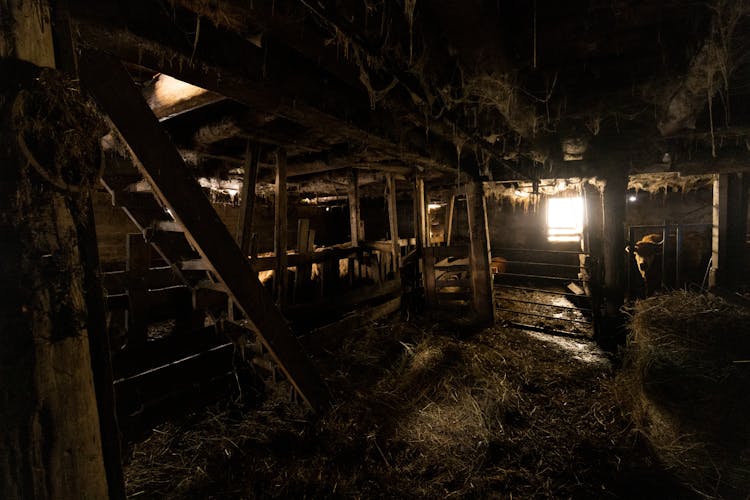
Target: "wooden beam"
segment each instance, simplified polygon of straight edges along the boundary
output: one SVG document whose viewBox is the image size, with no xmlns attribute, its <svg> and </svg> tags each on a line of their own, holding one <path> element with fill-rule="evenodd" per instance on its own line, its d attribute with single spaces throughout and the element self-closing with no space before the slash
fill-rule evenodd
<svg viewBox="0 0 750 500">
<path fill-rule="evenodd" d="M 275 184 L 275 218 L 274 249 L 276 260 L 276 266 L 274 276 L 274 289 L 276 301 L 281 306 L 285 305 L 288 280 L 287 258 L 288 234 L 287 236 L 288 224 L 287 201 L 287 179 L 286 175 L 287 159 L 285 148 L 280 148 L 277 152 L 276 177 Z"/>
<path fill-rule="evenodd" d="M 310 224 L 309 219 L 298 219 L 297 230 L 297 236 L 296 249 L 298 253 L 303 254 L 309 251 L 308 244 L 309 246 Z"/>
<path fill-rule="evenodd" d="M 361 217 L 359 187 L 359 175 L 357 170 L 352 169 L 350 173 L 348 191 L 350 226 L 350 239 L 353 246 L 358 246 L 360 241 L 363 241 L 365 236 Z"/>
<path fill-rule="evenodd" d="M 418 232 L 415 230 L 415 237 L 418 233 L 418 240 L 422 248 L 428 246 L 427 220 L 425 197 L 425 187 L 424 178 L 418 176 L 415 180 L 415 202 L 416 218 L 415 222 L 418 227 Z"/>
<path fill-rule="evenodd" d="M 454 216 L 454 212 L 456 196 L 455 195 L 451 195 L 446 208 L 445 236 L 445 245 L 450 247 L 452 238 Z"/>
<path fill-rule="evenodd" d="M 53 44 L 53 36 L 52 19 L 49 0 L 32 2 L 21 0 L 6 0 L 2 2 L 3 14 L 3 21 L 0 27 L 0 58 L 13 58 L 29 62 L 37 66 L 55 68 L 55 52 Z"/>
<path fill-rule="evenodd" d="M 742 283 L 745 272 L 745 263 L 748 203 L 748 189 L 750 185 L 750 176 L 746 173 L 724 173 L 716 175 L 713 188 L 713 217 L 711 270 L 709 276 L 709 284 L 711 288 L 721 287 L 733 291 Z"/>
<path fill-rule="evenodd" d="M 626 196 L 628 180 L 626 168 L 618 169 L 614 168 L 606 178 L 606 185 L 602 194 L 603 217 L 602 226 L 602 236 L 604 275 L 604 296 L 606 303 L 606 313 L 609 318 L 618 318 L 624 299 L 624 290 L 626 286 L 626 273 L 624 253 L 625 245 L 624 226 L 626 206 Z"/>
<path fill-rule="evenodd" d="M 424 249 L 424 260 L 423 258 L 424 276 L 425 304 L 429 308 L 433 308 L 437 306 L 437 286 L 435 272 L 435 265 L 436 261 L 435 256 L 436 247 L 429 247 Z"/>
<path fill-rule="evenodd" d="M 395 270 L 398 270 L 400 266 L 400 262 L 401 252 L 399 243 L 398 224 L 397 202 L 396 195 L 396 181 L 393 174 L 388 174 L 386 178 L 387 198 L 389 223 L 390 239 L 392 247 L 392 254 L 394 261 L 393 266 Z"/>
<path fill-rule="evenodd" d="M 189 47 L 174 48 L 159 40 L 165 33 L 148 33 L 148 37 L 139 36 L 120 27 L 102 25 L 103 22 L 122 23 L 121 19 L 87 19 L 89 13 L 78 6 L 75 11 L 78 43 L 88 49 L 103 50 L 125 61 L 168 74 L 181 80 L 212 91 L 251 107 L 283 117 L 319 133 L 321 138 L 330 137 L 332 133 L 349 144 L 365 146 L 369 152 L 381 152 L 393 159 L 428 168 L 455 171 L 455 147 L 435 139 L 426 142 L 424 133 L 415 129 L 408 135 L 391 115 L 367 113 L 367 100 L 360 90 L 353 90 L 334 81 L 321 82 L 319 70 L 303 59 L 291 61 L 295 54 L 283 52 L 273 56 L 249 43 L 244 44 L 240 38 L 214 30 L 213 44 L 206 41 L 211 27 L 202 28 L 198 53 L 192 54 Z M 205 55 L 200 50 L 207 46 L 221 46 L 226 54 L 216 53 Z M 372 130 L 387 131 L 381 134 L 372 134 Z M 165 22 L 165 27 L 175 24 L 170 20 Z M 358 91 L 361 99 L 352 98 Z"/>
<path fill-rule="evenodd" d="M 86 301 L 88 342 L 101 438 L 102 451 L 107 482 L 109 500 L 125 500 L 126 496 L 122 463 L 120 435 L 116 414 L 116 405 L 113 384 L 113 374 L 106 305 L 102 281 L 93 204 L 91 191 L 85 192 L 85 198 L 69 205 L 75 222 L 83 273 L 84 292 Z M 52 23 L 55 66 L 60 71 L 77 80 L 77 56 L 71 30 L 71 23 L 68 0 L 56 0 L 52 6 Z"/>
<path fill-rule="evenodd" d="M 120 435 L 116 416 L 115 397 L 113 387 L 113 371 L 109 338 L 107 327 L 106 306 L 102 284 L 93 205 L 90 193 L 85 204 L 70 204 L 76 222 L 79 250 L 83 267 L 83 282 L 86 301 L 88 340 L 99 421 L 103 456 L 108 488 L 109 500 L 125 500 L 126 496 L 122 465 Z"/>
<path fill-rule="evenodd" d="M 481 182 L 470 182 L 466 187 L 466 193 L 470 243 L 469 256 L 470 271 L 472 284 L 472 304 L 476 316 L 475 321 L 480 325 L 489 325 L 494 323 L 494 298 L 490 266 L 489 235 L 487 220 L 486 206 L 483 188 Z"/>
<path fill-rule="evenodd" d="M 291 4 L 280 9 L 272 0 L 256 1 L 250 6 L 242 5 L 227 6 L 227 11 L 223 11 L 221 20 L 212 15 L 215 23 L 239 33 L 244 33 L 249 25 L 262 26 L 269 35 L 267 42 L 272 52 L 275 40 L 281 41 L 352 88 L 361 88 L 360 70 L 354 59 L 341 58 L 336 48 L 325 42 L 327 38 L 305 25 L 314 18 L 317 29 L 320 25 L 334 33 L 343 33 L 358 52 L 380 61 L 382 70 L 391 75 L 406 92 L 386 92 L 380 104 L 390 111 L 422 128 L 429 130 L 431 135 L 450 141 L 456 138 L 494 159 L 502 158 L 502 151 L 462 129 L 457 115 L 453 120 L 448 118 L 450 111 L 437 120 L 427 118 L 424 108 L 414 112 L 414 98 L 423 103 L 432 102 L 431 95 L 440 95 L 434 90 L 427 90 L 402 62 L 391 58 L 379 49 L 380 43 L 372 44 L 366 41 L 366 36 L 346 17 L 346 13 L 352 13 L 344 1 L 323 8 L 324 2 L 318 2 L 317 7 L 305 3 L 300 7 Z M 392 33 L 405 33 L 415 28 L 426 45 L 432 47 L 429 58 L 441 64 L 431 64 L 432 84 L 436 82 L 435 78 L 443 79 L 447 85 L 451 77 L 450 72 L 434 72 L 455 58 L 441 42 L 443 34 L 429 22 L 415 18 L 415 26 L 408 25 L 403 17 L 393 16 L 390 21 Z M 532 114 L 533 108 L 524 96 L 517 93 L 514 97 L 514 110 Z M 197 7 L 201 4 L 196 0 L 179 0 L 178 4 L 196 13 L 202 13 L 206 10 Z M 476 177 L 479 172 L 478 166 L 471 158 L 462 160 L 462 167 Z M 507 162 L 498 164 L 508 167 Z M 523 136 L 531 130 L 524 130 Z"/>
<path fill-rule="evenodd" d="M 2 339 L 2 360 L 0 366 L 0 418 L 3 425 L 0 452 L 0 498 L 109 498 L 91 356 L 88 323 L 87 271 L 80 253 L 77 225 L 71 207 L 85 201 L 87 187 L 80 193 L 55 189 L 28 167 L 28 159 L 13 145 L 8 128 L 4 128 L 0 154 L 0 233 L 4 236 L 0 249 L 0 335 Z M 42 92 L 39 67 L 11 58 L 0 57 L 2 80 L 0 122 L 7 124 L 12 122 L 10 106 L 20 92 Z M 49 21 L 48 15 L 38 11 L 39 2 L 14 2 L 27 7 L 30 15 L 24 22 L 48 33 L 50 29 L 39 16 Z M 0 26 L 0 45 L 8 42 L 6 30 L 20 27 L 3 10 Z M 61 123 L 50 124 L 67 130 L 76 127 L 75 117 Z M 79 93 L 73 91 L 60 97 L 67 101 Z M 61 154 L 68 156 L 66 145 L 58 143 Z M 95 165 L 74 165 L 84 172 Z M 28 36 L 42 38 L 44 34 L 31 31 Z M 71 110 L 86 104 L 73 101 Z M 86 134 L 90 130 L 73 130 L 74 134 Z M 41 114 L 25 118 L 38 121 Z"/>
<path fill-rule="evenodd" d="M 190 178 L 188 168 L 147 105 L 126 71 L 118 61 L 104 54 L 84 52 L 80 60 L 80 78 L 124 138 L 135 156 L 137 167 L 145 176 L 159 198 L 167 205 L 186 231 L 186 236 L 211 267 L 218 280 L 225 285 L 231 298 L 256 327 L 262 341 L 288 379 L 309 406 L 316 410 L 322 410 L 329 405 L 329 395 L 321 379 L 270 296 L 259 281 L 248 260 L 243 254 L 195 180 Z"/>
<path fill-rule="evenodd" d="M 243 255 L 249 255 L 253 231 L 253 223 L 255 200 L 255 190 L 257 178 L 260 154 L 260 145 L 256 143 L 247 142 L 246 155 L 244 166 L 244 175 L 241 196 L 241 205 L 238 223 L 237 240 Z"/>
<path fill-rule="evenodd" d="M 296 250 L 301 257 L 307 256 L 314 248 L 314 241 L 315 231 L 310 229 L 310 220 L 304 218 L 297 221 L 297 227 Z M 307 288 L 311 277 L 311 261 L 301 263 L 297 263 L 293 291 L 293 302 L 296 303 L 299 290 Z"/>
</svg>

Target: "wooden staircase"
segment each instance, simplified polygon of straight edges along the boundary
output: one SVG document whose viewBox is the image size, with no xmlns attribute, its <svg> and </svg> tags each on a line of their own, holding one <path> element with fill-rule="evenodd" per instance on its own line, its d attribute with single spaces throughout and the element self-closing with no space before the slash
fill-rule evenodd
<svg viewBox="0 0 750 500">
<path fill-rule="evenodd" d="M 119 183 L 110 178 L 103 180 L 117 205 L 123 208 L 155 249 L 194 292 L 194 300 L 206 300 L 209 296 L 223 301 L 222 296 L 250 321 L 249 328 L 256 333 L 264 348 L 304 401 L 317 412 L 329 406 L 329 395 L 325 385 L 268 292 L 264 289 L 251 265 L 215 211 L 167 135 L 161 127 L 127 72 L 119 61 L 102 53 L 84 52 L 79 59 L 79 74 L 81 81 L 110 119 L 132 151 L 136 168 L 151 188 L 151 193 L 131 192 L 123 183 L 133 180 L 125 178 Z"/>
<path fill-rule="evenodd" d="M 209 271 L 210 267 L 189 242 L 182 226 L 176 222 L 170 212 L 151 191 L 135 190 L 143 187 L 143 175 L 131 164 L 128 172 L 124 166 L 118 166 L 116 175 L 105 170 L 101 183 L 111 196 L 113 205 L 123 210 L 142 234 L 145 240 L 171 269 L 173 274 L 191 291 L 193 307 L 196 311 L 204 311 L 212 323 L 225 319 L 234 320 L 233 309 L 225 288 Z"/>
</svg>

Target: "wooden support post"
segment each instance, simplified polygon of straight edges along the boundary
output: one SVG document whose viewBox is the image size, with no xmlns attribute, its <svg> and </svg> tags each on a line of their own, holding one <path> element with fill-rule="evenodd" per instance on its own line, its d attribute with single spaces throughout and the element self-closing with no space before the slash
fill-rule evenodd
<svg viewBox="0 0 750 500">
<path fill-rule="evenodd" d="M 603 293 L 606 304 L 606 315 L 610 318 L 618 318 L 624 299 L 624 291 L 626 286 L 625 245 L 624 227 L 626 204 L 626 195 L 628 180 L 627 170 L 625 166 L 620 170 L 613 171 L 608 175 L 602 196 L 603 213 L 602 228 L 602 239 L 604 278 L 604 288 Z"/>
<path fill-rule="evenodd" d="M 350 223 L 351 243 L 353 247 L 359 246 L 359 242 L 364 240 L 364 233 L 360 209 L 359 182 L 359 177 L 357 169 L 352 169 L 350 175 L 350 183 L 348 193 Z"/>
<path fill-rule="evenodd" d="M 102 452 L 109 496 L 109 500 L 125 500 L 126 496 L 121 456 L 120 432 L 117 420 L 106 303 L 102 284 L 96 228 L 91 190 L 87 189 L 81 193 L 81 199 L 68 205 L 76 226 L 77 239 L 83 270 L 84 295 L 86 300 L 88 344 L 89 349 L 101 438 Z M 73 39 L 69 6 L 69 0 L 56 0 L 52 6 L 52 18 L 55 67 L 73 78 L 77 79 L 77 56 Z M 39 14 L 44 15 L 43 6 Z"/>
<path fill-rule="evenodd" d="M 3 87 L 0 91 L 0 122 L 4 131 L 0 136 L 0 276 L 0 402 L 0 421 L 3 427 L 0 437 L 0 498 L 109 498 L 90 347 L 89 312 L 87 306 L 93 289 L 86 280 L 97 270 L 84 268 L 88 261 L 81 253 L 77 231 L 83 226 L 76 223 L 71 206 L 85 206 L 82 192 L 63 191 L 46 182 L 28 166 L 29 157 L 19 151 L 11 108 L 19 91 L 41 92 L 38 67 L 0 56 Z M 20 54 L 3 53 L 11 44 L 34 43 L 51 32 L 46 4 L 10 1 L 11 11 L 2 13 L 4 23 L 0 27 L 0 54 L 11 56 Z M 71 117 L 71 122 L 50 124 L 72 131 L 77 123 Z M 20 8 L 28 9 L 28 17 L 20 20 L 13 17 Z M 41 116 L 26 116 L 27 120 L 40 120 Z M 97 327 L 94 332 L 101 333 L 101 315 Z M 81 166 L 81 173 L 88 171 L 88 166 Z M 5 30 L 16 30 L 11 37 Z M 74 130 L 82 135 L 91 131 Z M 21 39 L 23 32 L 30 37 Z"/>
<path fill-rule="evenodd" d="M 288 226 L 287 203 L 287 178 L 286 174 L 287 166 L 286 149 L 280 148 L 277 153 L 277 161 L 275 191 L 275 229 L 274 250 L 276 258 L 276 266 L 274 276 L 274 287 L 276 302 L 282 306 L 286 304 L 286 297 L 288 280 L 287 259 L 287 234 Z"/>
<path fill-rule="evenodd" d="M 400 260 L 401 254 L 399 240 L 396 189 L 396 181 L 393 174 L 388 174 L 386 177 L 388 204 L 389 226 L 392 250 L 392 260 L 394 272 L 397 272 L 400 265 Z"/>
<path fill-rule="evenodd" d="M 432 246 L 432 242 L 431 217 L 429 207 L 429 195 L 427 187 L 423 181 L 423 206 L 424 226 L 425 242 L 425 246 Z"/>
<path fill-rule="evenodd" d="M 126 496 L 121 459 L 121 451 L 120 434 L 116 417 L 115 399 L 109 337 L 107 329 L 106 308 L 104 294 L 100 277 L 100 267 L 93 206 L 90 192 L 85 194 L 87 199 L 85 203 L 71 204 L 71 211 L 76 222 L 79 250 L 83 267 L 83 279 L 88 317 L 87 326 L 92 369 L 101 434 L 102 450 L 110 500 L 125 500 Z"/>
<path fill-rule="evenodd" d="M 253 230 L 253 223 L 255 199 L 255 188 L 257 179 L 260 151 L 260 145 L 256 143 L 247 142 L 246 155 L 244 165 L 244 175 L 241 196 L 241 205 L 238 224 L 237 235 L 237 240 L 244 255 L 250 255 Z"/>
<path fill-rule="evenodd" d="M 436 248 L 426 247 L 424 250 L 424 257 L 423 261 L 424 267 L 424 278 L 425 300 L 425 305 L 429 308 L 433 308 L 438 306 L 437 301 L 437 294 L 435 274 L 435 261 L 436 263 L 435 252 Z"/>
<path fill-rule="evenodd" d="M 584 289 L 591 301 L 594 333 L 598 336 L 601 328 L 600 316 L 602 299 L 601 280 L 601 264 L 603 260 L 602 234 L 603 212 L 602 198 L 601 193 L 597 187 L 584 182 L 583 188 L 585 207 L 585 223 L 582 246 L 582 250 L 589 255 L 581 255 L 580 264 L 584 267 L 583 272 L 589 280 L 584 281 Z"/>
<path fill-rule="evenodd" d="M 146 342 L 147 338 L 148 311 L 149 307 L 148 287 L 146 282 L 150 267 L 151 257 L 151 245 L 146 242 L 141 233 L 127 234 L 127 256 L 126 269 L 128 273 L 128 308 L 127 312 L 128 342 L 134 344 L 142 344 Z"/>
<path fill-rule="evenodd" d="M 446 211 L 445 234 L 445 245 L 450 247 L 452 238 L 454 212 L 456 196 L 451 194 Z"/>
<path fill-rule="evenodd" d="M 417 217 L 417 221 L 419 225 L 419 239 L 421 247 L 423 248 L 429 245 L 429 239 L 425 193 L 425 188 L 424 179 L 419 176 L 416 180 L 416 207 L 418 212 Z"/>
<path fill-rule="evenodd" d="M 53 32 L 50 2 L 46 0 L 40 0 L 33 2 L 22 0 L 4 0 L 1 5 L 3 12 L 3 22 L 0 28 L 0 58 L 13 58 L 31 63 L 37 66 L 55 68 L 55 52 L 53 44 Z"/>
<path fill-rule="evenodd" d="M 263 344 L 288 379 L 309 406 L 318 411 L 328 407 L 330 394 L 279 310 L 258 279 L 257 274 L 203 193 L 201 187 L 189 174 L 190 170 L 161 127 L 121 63 L 101 53 L 84 52 L 79 61 L 79 70 L 81 79 L 128 144 L 134 155 L 138 169 L 145 177 L 160 200 L 168 206 L 177 220 L 185 229 L 185 236 L 211 267 L 211 271 L 226 288 L 229 295 L 241 311 L 253 324 Z M 99 499 L 103 495 L 87 495 Z"/>
<path fill-rule="evenodd" d="M 475 319 L 478 325 L 491 325 L 494 321 L 494 303 L 492 279 L 490 267 L 490 259 L 489 236 L 485 199 L 482 185 L 480 181 L 474 181 L 466 184 L 466 193 L 470 243 L 469 260 L 472 286 L 473 306 L 476 317 Z"/>
<path fill-rule="evenodd" d="M 750 176 L 746 173 L 725 173 L 716 175 L 713 187 L 713 217 L 711 270 L 709 276 L 709 284 L 711 288 L 719 287 L 734 291 L 742 281 L 745 270 L 745 260 L 748 204 L 748 189 L 750 185 Z"/>
<path fill-rule="evenodd" d="M 310 230 L 309 225 L 309 219 L 298 219 L 297 230 L 297 247 L 296 249 L 297 253 L 302 254 L 308 253 L 309 235 Z"/>
<path fill-rule="evenodd" d="M 298 219 L 297 230 L 297 244 L 296 251 L 300 258 L 299 262 L 305 262 L 297 264 L 293 291 L 295 303 L 297 300 L 297 295 L 300 289 L 307 290 L 311 275 L 311 264 L 309 260 L 305 261 L 305 257 L 309 257 L 310 252 L 312 251 L 315 231 L 309 229 L 309 219 Z"/>
</svg>

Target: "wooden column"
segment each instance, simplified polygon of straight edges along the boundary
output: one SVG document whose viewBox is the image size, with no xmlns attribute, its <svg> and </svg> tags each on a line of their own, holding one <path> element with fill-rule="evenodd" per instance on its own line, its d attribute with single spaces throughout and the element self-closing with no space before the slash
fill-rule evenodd
<svg viewBox="0 0 750 500">
<path fill-rule="evenodd" d="M 81 191 L 80 201 L 68 205 L 76 225 L 77 239 L 83 270 L 84 295 L 86 299 L 88 344 L 99 419 L 103 458 L 109 496 L 109 500 L 125 500 L 126 496 L 121 457 L 120 431 L 117 419 L 107 315 L 103 286 L 100 277 L 101 273 L 92 195 L 92 188 Z M 76 46 L 73 39 L 71 18 L 69 8 L 70 0 L 56 0 L 52 7 L 52 17 L 55 66 L 71 78 L 78 79 Z"/>
<path fill-rule="evenodd" d="M 595 335 L 599 334 L 600 330 L 601 284 L 601 264 L 603 260 L 602 237 L 603 212 L 602 195 L 597 187 L 584 182 L 583 188 L 585 207 L 585 224 L 582 245 L 583 252 L 589 254 L 580 256 L 579 262 L 583 266 L 582 273 L 588 281 L 584 281 L 584 290 L 591 300 Z"/>
<path fill-rule="evenodd" d="M 293 293 L 295 304 L 297 300 L 297 295 L 300 289 L 305 290 L 309 287 L 310 280 L 312 272 L 311 255 L 314 249 L 315 230 L 310 229 L 309 219 L 298 219 L 297 228 L 297 244 L 296 249 L 298 256 Z"/>
<path fill-rule="evenodd" d="M 359 188 L 359 178 L 357 169 L 352 169 L 350 175 L 350 183 L 348 193 L 350 223 L 351 243 L 353 247 L 359 246 L 359 242 L 364 240 L 364 230 L 361 218 Z"/>
<path fill-rule="evenodd" d="M 0 224 L 0 355 L 0 499 L 30 498 L 41 499 L 66 498 L 109 498 L 103 455 L 89 338 L 88 286 L 78 236 L 78 230 L 72 206 L 85 206 L 88 186 L 75 193 L 52 186 L 28 164 L 30 156 L 21 152 L 10 109 L 20 89 L 30 93 L 46 92 L 37 79 L 39 68 L 6 58 L 0 61 L 0 73 L 5 82 L 0 97 Z M 2 12 L 7 22 L 0 26 L 0 54 L 12 44 L 17 48 L 25 44 L 35 44 L 49 32 L 50 27 L 36 9 L 41 6 L 34 2 L 10 2 L 11 12 Z M 90 132 L 76 129 L 77 120 L 73 117 L 69 122 L 53 124 L 80 135 Z M 29 18 L 13 20 L 14 9 L 29 8 Z M 71 92 L 65 105 L 75 102 L 75 92 Z M 19 38 L 30 25 L 37 27 L 26 32 L 30 38 Z M 28 121 L 44 119 L 38 115 L 25 117 Z M 19 29 L 9 37 L 6 29 Z"/>
<path fill-rule="evenodd" d="M 401 254 L 400 249 L 398 229 L 397 201 L 396 196 L 396 181 L 393 174 L 388 174 L 386 177 L 389 224 L 393 261 L 393 265 L 394 271 L 397 271 L 400 266 L 400 260 Z"/>
<path fill-rule="evenodd" d="M 121 459 L 121 451 L 120 434 L 116 418 L 115 400 L 109 338 L 107 329 L 105 300 L 101 280 L 96 230 L 91 192 L 85 194 L 87 201 L 70 207 L 76 223 L 79 249 L 84 269 L 84 290 L 88 315 L 87 327 L 92 369 L 100 426 L 103 456 L 110 500 L 124 500 L 126 496 Z"/>
<path fill-rule="evenodd" d="M 418 234 L 419 246 L 424 247 L 429 246 L 429 238 L 427 217 L 427 213 L 424 178 L 417 177 L 415 184 L 415 202 L 417 213 L 416 219 L 419 229 Z"/>
<path fill-rule="evenodd" d="M 741 283 L 744 273 L 746 245 L 748 192 L 750 176 L 746 173 L 726 173 L 716 175 L 713 187 L 712 263 L 709 278 L 709 284 L 710 288 L 721 287 L 732 291 Z"/>
<path fill-rule="evenodd" d="M 627 278 L 626 271 L 624 223 L 626 206 L 626 196 L 628 180 L 627 167 L 623 166 L 621 170 L 611 171 L 607 177 L 602 196 L 603 215 L 602 219 L 602 242 L 604 281 L 603 295 L 606 302 L 606 313 L 609 318 L 617 318 L 620 314 L 620 308 L 623 304 Z"/>
<path fill-rule="evenodd" d="M 424 234 L 425 246 L 428 247 L 432 245 L 431 224 L 431 218 L 429 208 L 429 196 L 428 189 L 425 183 L 423 181 L 422 185 L 423 193 L 423 202 L 422 211 L 424 224 L 423 228 Z"/>
<path fill-rule="evenodd" d="M 29 62 L 41 67 L 55 68 L 55 53 L 53 44 L 50 2 L 46 0 L 29 1 L 25 0 L 3 0 L 0 4 L 4 23 L 0 28 L 0 57 L 8 57 Z"/>
<path fill-rule="evenodd" d="M 250 255 L 253 230 L 253 223 L 255 199 L 255 188 L 257 179 L 260 151 L 260 145 L 257 143 L 252 143 L 248 141 L 244 166 L 244 175 L 241 196 L 241 205 L 238 224 L 237 235 L 237 240 L 244 255 Z"/>
<path fill-rule="evenodd" d="M 456 196 L 452 195 L 449 200 L 446 210 L 445 235 L 445 245 L 450 247 L 452 238 L 453 224 L 453 220 L 455 204 Z"/>
<path fill-rule="evenodd" d="M 492 280 L 490 265 L 490 258 L 489 235 L 485 199 L 482 185 L 480 181 L 474 181 L 466 184 L 466 193 L 470 243 L 469 260 L 472 286 L 473 304 L 477 325 L 489 325 L 494 323 L 494 304 Z"/>
<path fill-rule="evenodd" d="M 274 277 L 275 296 L 277 304 L 284 305 L 286 302 L 286 294 L 288 281 L 287 262 L 287 232 L 288 228 L 287 207 L 287 158 L 285 148 L 280 148 L 277 153 L 277 161 L 275 191 L 275 229 L 274 250 L 276 258 L 276 265 Z"/>
</svg>

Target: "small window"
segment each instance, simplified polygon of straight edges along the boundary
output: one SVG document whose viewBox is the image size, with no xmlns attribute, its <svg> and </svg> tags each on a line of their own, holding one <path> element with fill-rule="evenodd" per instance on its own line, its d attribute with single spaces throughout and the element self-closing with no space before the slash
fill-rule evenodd
<svg viewBox="0 0 750 500">
<path fill-rule="evenodd" d="M 583 199 L 580 197 L 567 197 L 563 198 L 549 198 L 547 208 L 548 241 L 553 242 L 575 242 L 580 241 L 583 229 Z"/>
</svg>

